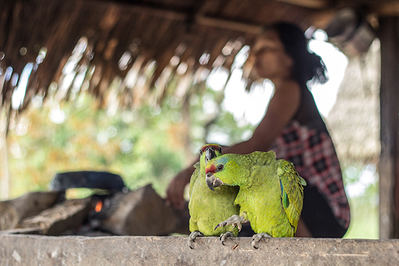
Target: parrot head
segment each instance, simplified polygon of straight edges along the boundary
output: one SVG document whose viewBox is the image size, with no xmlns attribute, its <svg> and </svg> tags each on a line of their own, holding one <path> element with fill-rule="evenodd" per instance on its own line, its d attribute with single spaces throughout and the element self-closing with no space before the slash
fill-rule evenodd
<svg viewBox="0 0 399 266">
<path fill-rule="evenodd" d="M 221 155 L 222 153 L 222 149 L 220 145 L 214 144 L 207 144 L 203 146 L 202 147 L 200 150 L 200 160 L 203 161 L 204 165 L 206 165 L 208 161 L 209 161 L 214 158 Z"/>
<path fill-rule="evenodd" d="M 211 160 L 207 163 L 205 171 L 206 175 L 206 182 L 209 188 L 214 191 L 214 187 L 217 187 L 223 185 L 238 185 L 235 178 L 242 176 L 244 169 L 243 167 L 240 167 L 239 161 L 235 158 L 235 154 L 226 154 L 217 157 Z"/>
</svg>

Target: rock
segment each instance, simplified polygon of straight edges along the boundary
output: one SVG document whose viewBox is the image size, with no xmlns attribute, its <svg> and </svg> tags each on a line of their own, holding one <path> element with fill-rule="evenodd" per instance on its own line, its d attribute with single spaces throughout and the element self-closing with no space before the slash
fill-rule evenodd
<svg viewBox="0 0 399 266">
<path fill-rule="evenodd" d="M 165 200 L 160 197 L 150 185 L 146 186 L 126 193 L 116 193 L 110 200 L 112 205 L 109 211 L 105 210 L 107 216 L 102 222 L 101 229 L 120 235 L 167 235 L 176 231 L 180 221 L 178 214 L 170 207 L 166 205 Z M 185 223 L 188 224 L 188 219 Z"/>
</svg>

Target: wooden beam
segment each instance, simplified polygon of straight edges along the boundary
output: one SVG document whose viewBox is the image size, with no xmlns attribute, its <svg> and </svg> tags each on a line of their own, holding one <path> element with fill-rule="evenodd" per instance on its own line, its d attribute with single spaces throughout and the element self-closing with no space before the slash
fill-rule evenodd
<svg viewBox="0 0 399 266">
<path fill-rule="evenodd" d="M 217 17 L 209 16 L 200 12 L 198 14 L 189 9 L 179 9 L 168 6 L 161 6 L 153 5 L 142 3 L 137 3 L 125 1 L 111 1 L 116 4 L 125 6 L 127 8 L 132 10 L 132 12 L 148 13 L 148 15 L 172 20 L 185 22 L 207 27 L 212 27 L 227 30 L 240 32 L 252 34 L 257 34 L 261 31 L 261 26 L 253 23 L 249 21 L 240 21 L 233 19 L 229 18 Z M 87 0 L 99 4 L 105 4 L 109 3 L 109 1 L 101 0 Z"/>
<path fill-rule="evenodd" d="M 329 7 L 329 1 L 327 0 L 278 0 L 276 1 L 294 5 L 303 7 L 310 8 L 318 9 L 325 8 Z"/>
<path fill-rule="evenodd" d="M 214 17 L 200 15 L 196 17 L 195 22 L 199 25 L 208 27 L 212 27 L 247 33 L 256 35 L 260 33 L 262 29 L 261 25 L 257 25 L 252 23 L 245 22 L 241 22 L 233 20 L 226 19 Z"/>
<path fill-rule="evenodd" d="M 398 16 L 399 14 L 399 1 L 394 1 L 384 2 L 376 1 L 376 3 L 372 4 L 370 10 L 378 15 L 383 16 Z"/>
<path fill-rule="evenodd" d="M 7 120 L 7 115 L 5 111 L 4 110 L 0 110 L 0 200 L 9 198 L 9 190 L 10 176 L 8 166 L 8 157 L 7 136 L 7 128 L 8 126 L 6 122 Z M 0 82 L 0 86 L 2 85 Z M 1 79 L 1 74 L 0 77 Z M 1 229 L 1 224 L 0 227 Z"/>
<path fill-rule="evenodd" d="M 381 77 L 380 100 L 380 109 L 381 129 L 380 133 L 381 143 L 381 153 L 379 167 L 380 185 L 379 183 L 380 195 L 380 236 L 382 239 L 399 237 L 399 107 L 398 103 L 399 99 L 399 88 L 398 84 L 399 70 L 399 34 L 399 17 L 381 17 L 379 23 L 379 36 L 381 44 Z"/>
<path fill-rule="evenodd" d="M 170 6 L 156 5 L 148 3 L 139 3 L 134 1 L 120 0 L 88 0 L 86 1 L 95 5 L 106 5 L 112 4 L 120 6 L 129 10 L 135 11 L 141 13 L 148 13 L 148 15 L 168 19 L 180 21 L 186 20 L 189 9 L 181 9 Z"/>
<path fill-rule="evenodd" d="M 47 209 L 52 207 L 56 202 L 63 194 L 63 192 L 58 192 L 53 191 L 49 192 L 32 192 L 11 200 L 0 201 L 0 230 L 13 229 L 24 219 L 32 216 L 37 215 L 41 212 Z"/>
<path fill-rule="evenodd" d="M 53 235 L 58 235 L 63 233 L 68 230 L 78 230 L 80 226 L 82 226 L 84 220 L 86 219 L 90 209 L 90 198 L 86 198 L 82 199 L 73 199 L 62 202 L 56 205 L 51 208 L 45 210 L 35 216 L 29 217 L 23 220 L 20 224 L 17 229 L 37 230 L 40 234 Z"/>
</svg>

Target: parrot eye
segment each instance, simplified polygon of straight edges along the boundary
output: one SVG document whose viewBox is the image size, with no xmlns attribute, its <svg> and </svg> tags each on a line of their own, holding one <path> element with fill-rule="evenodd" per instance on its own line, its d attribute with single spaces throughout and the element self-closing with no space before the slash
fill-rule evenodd
<svg viewBox="0 0 399 266">
<path fill-rule="evenodd" d="M 217 171 L 221 171 L 222 170 L 224 166 L 221 164 L 220 163 L 217 167 Z"/>
</svg>

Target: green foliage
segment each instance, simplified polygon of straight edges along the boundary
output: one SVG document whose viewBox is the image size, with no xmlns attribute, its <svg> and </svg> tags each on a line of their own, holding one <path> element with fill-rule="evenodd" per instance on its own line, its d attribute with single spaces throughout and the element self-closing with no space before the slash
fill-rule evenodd
<svg viewBox="0 0 399 266">
<path fill-rule="evenodd" d="M 379 224 L 378 217 L 379 219 L 378 204 L 378 189 L 377 174 L 370 165 L 367 166 L 358 164 L 360 165 L 353 165 L 345 166 L 343 171 L 345 186 L 348 192 L 355 190 L 355 192 L 349 193 L 349 200 L 351 211 L 351 221 L 349 229 L 344 237 L 347 238 L 354 238 L 379 239 Z M 375 178 L 372 180 L 365 180 L 361 177 L 367 171 Z"/>
<path fill-rule="evenodd" d="M 362 238 L 367 239 L 379 239 L 379 224 L 378 217 L 379 219 L 378 208 L 378 204 L 374 203 L 370 205 L 366 203 L 370 200 L 368 196 L 364 195 L 363 196 L 354 198 L 350 198 L 351 216 L 351 223 L 349 229 L 344 237 L 345 238 L 358 239 Z"/>
<path fill-rule="evenodd" d="M 46 190 L 51 179 L 56 172 L 72 170 L 103 170 L 115 172 L 122 176 L 129 187 L 133 189 L 148 183 L 153 183 L 154 187 L 162 195 L 168 182 L 185 164 L 183 146 L 174 145 L 170 137 L 179 138 L 170 132 L 175 125 L 173 121 L 175 109 L 166 109 L 156 113 L 146 107 L 129 111 L 108 115 L 106 110 L 97 109 L 95 100 L 89 96 L 81 95 L 75 102 L 65 103 L 59 107 L 51 101 L 38 109 L 31 108 L 20 119 L 17 126 L 11 129 L 8 141 L 10 149 L 9 163 L 11 178 L 11 196 L 14 197 L 30 191 L 39 190 Z M 62 123 L 54 123 L 50 118 L 55 111 L 66 117 Z M 22 123 L 25 131 L 20 130 Z"/>
</svg>

